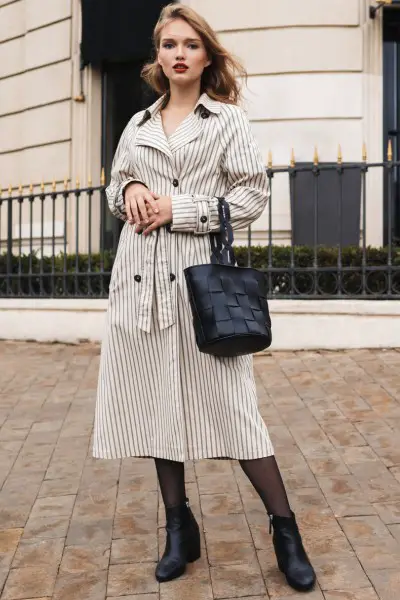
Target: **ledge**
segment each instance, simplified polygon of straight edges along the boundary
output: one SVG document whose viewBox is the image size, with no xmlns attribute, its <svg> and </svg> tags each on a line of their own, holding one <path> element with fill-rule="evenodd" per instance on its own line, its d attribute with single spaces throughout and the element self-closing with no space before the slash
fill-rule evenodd
<svg viewBox="0 0 400 600">
<path fill-rule="evenodd" d="M 268 351 L 279 350 L 368 348 L 400 347 L 400 300 L 383 301 L 373 300 L 271 300 L 270 307 L 273 330 L 273 344 Z M 82 341 L 100 342 L 103 336 L 107 299 L 4 299 L 0 300 L 0 339 L 23 340 L 32 340 L 46 342 L 78 343 Z"/>
</svg>

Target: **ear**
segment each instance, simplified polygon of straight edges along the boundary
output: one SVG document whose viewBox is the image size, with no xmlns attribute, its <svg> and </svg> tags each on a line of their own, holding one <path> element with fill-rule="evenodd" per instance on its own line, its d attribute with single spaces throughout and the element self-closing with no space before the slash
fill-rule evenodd
<svg viewBox="0 0 400 600">
<path fill-rule="evenodd" d="M 205 65 L 205 68 L 211 65 L 212 64 L 212 60 L 210 59 L 208 60 L 207 61 Z"/>
</svg>

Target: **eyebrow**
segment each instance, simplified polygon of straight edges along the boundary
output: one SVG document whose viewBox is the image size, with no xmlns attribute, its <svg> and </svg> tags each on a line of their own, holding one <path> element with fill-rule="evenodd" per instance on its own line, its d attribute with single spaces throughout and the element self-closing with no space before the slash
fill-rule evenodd
<svg viewBox="0 0 400 600">
<path fill-rule="evenodd" d="M 197 38 L 187 38 L 182 41 L 187 42 L 191 42 L 195 41 L 197 42 L 201 42 L 201 40 Z M 162 38 L 162 41 L 176 41 L 175 38 L 169 37 L 167 38 Z"/>
</svg>

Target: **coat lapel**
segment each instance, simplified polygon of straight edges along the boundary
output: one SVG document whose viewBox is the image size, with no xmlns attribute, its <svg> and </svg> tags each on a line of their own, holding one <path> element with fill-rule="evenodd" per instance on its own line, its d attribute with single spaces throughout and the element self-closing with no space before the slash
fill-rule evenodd
<svg viewBox="0 0 400 600">
<path fill-rule="evenodd" d="M 169 144 L 172 151 L 174 153 L 181 148 L 195 140 L 200 136 L 211 112 L 218 114 L 220 111 L 220 107 L 219 103 L 211 99 L 207 94 L 203 93 L 200 97 L 194 109 L 182 123 L 169 139 Z"/>
<path fill-rule="evenodd" d="M 146 111 L 143 119 L 143 123 L 139 126 L 136 136 L 135 145 L 152 147 L 167 155 L 173 161 L 173 155 L 176 151 L 198 138 L 201 134 L 206 120 L 211 113 L 219 114 L 220 110 L 220 103 L 211 99 L 207 94 L 203 93 L 200 97 L 193 111 L 184 120 L 173 134 L 167 139 L 163 128 L 160 110 L 166 96 L 161 97 Z"/>
<path fill-rule="evenodd" d="M 168 141 L 172 153 L 176 153 L 180 148 L 188 144 L 198 138 L 202 132 L 202 125 L 204 122 L 197 113 L 193 112 L 184 119 L 184 120 L 170 137 Z"/>
<path fill-rule="evenodd" d="M 172 160 L 173 157 L 170 146 L 164 132 L 162 125 L 161 116 L 159 112 L 147 120 L 144 124 L 139 127 L 136 135 L 135 144 L 137 146 L 147 146 L 156 149 L 165 154 Z"/>
</svg>

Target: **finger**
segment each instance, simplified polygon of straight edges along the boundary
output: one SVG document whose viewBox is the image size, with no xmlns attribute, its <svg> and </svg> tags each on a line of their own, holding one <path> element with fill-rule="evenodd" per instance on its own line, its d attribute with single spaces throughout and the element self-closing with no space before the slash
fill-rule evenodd
<svg viewBox="0 0 400 600">
<path fill-rule="evenodd" d="M 137 225 L 135 230 L 137 233 L 141 233 L 148 227 L 152 224 L 156 222 L 156 217 L 155 215 L 151 215 L 149 218 L 147 226 L 143 223 L 142 223 L 139 225 Z"/>
<path fill-rule="evenodd" d="M 156 229 L 160 226 L 158 221 L 155 221 L 149 225 L 144 231 L 144 235 L 146 236 L 150 233 Z"/>
<path fill-rule="evenodd" d="M 131 204 L 131 208 L 133 219 L 133 221 L 137 224 L 135 225 L 140 225 L 141 221 L 138 211 L 138 209 L 137 204 L 135 199 L 133 199 Z"/>
<path fill-rule="evenodd" d="M 146 201 L 151 208 L 154 213 L 159 213 L 159 208 L 157 204 L 157 202 L 153 197 L 152 195 L 146 193 L 145 198 Z"/>
<path fill-rule="evenodd" d="M 129 198 L 127 198 L 125 202 L 126 212 L 129 223 L 133 223 L 133 217 Z"/>
<path fill-rule="evenodd" d="M 140 216 L 142 223 L 143 221 L 146 225 L 149 221 L 147 211 L 145 204 L 144 198 L 142 196 L 138 196 L 136 199 L 137 206 L 138 208 L 138 212 Z"/>
</svg>

